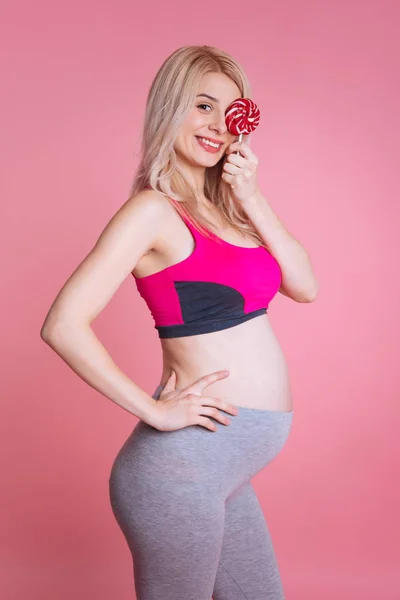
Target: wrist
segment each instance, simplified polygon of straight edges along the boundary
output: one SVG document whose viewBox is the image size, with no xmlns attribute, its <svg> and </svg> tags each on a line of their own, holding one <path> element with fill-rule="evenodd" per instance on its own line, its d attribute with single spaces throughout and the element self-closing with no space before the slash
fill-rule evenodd
<svg viewBox="0 0 400 600">
<path fill-rule="evenodd" d="M 146 406 L 140 419 L 149 425 L 156 428 L 158 423 L 160 409 L 160 405 L 159 401 L 150 396 L 150 400 L 146 404 Z"/>
<path fill-rule="evenodd" d="M 261 193 L 261 192 L 258 188 L 252 195 L 247 198 L 244 204 L 244 207 L 251 207 L 258 206 L 265 200 Z"/>
</svg>

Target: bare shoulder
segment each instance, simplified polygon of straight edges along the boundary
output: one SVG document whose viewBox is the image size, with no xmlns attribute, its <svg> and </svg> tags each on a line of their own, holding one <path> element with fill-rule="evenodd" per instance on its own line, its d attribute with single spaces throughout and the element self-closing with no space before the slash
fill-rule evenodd
<svg viewBox="0 0 400 600">
<path fill-rule="evenodd" d="M 131 219 L 137 221 L 143 221 L 144 223 L 149 219 L 162 223 L 164 218 L 168 215 L 170 210 L 169 203 L 165 197 L 158 192 L 151 189 L 147 189 L 139 192 L 129 198 L 125 202 L 115 214 L 113 218 L 118 217 Z"/>
<path fill-rule="evenodd" d="M 151 189 L 146 189 L 139 192 L 127 199 L 112 217 L 99 238 L 98 244 L 102 243 L 103 239 L 108 238 L 114 233 L 119 236 L 124 235 L 129 236 L 134 235 L 137 243 L 137 247 L 143 255 L 153 249 L 162 233 L 164 229 L 167 217 L 171 214 L 171 207 L 167 199 L 160 193 Z"/>
<path fill-rule="evenodd" d="M 43 331 L 53 329 L 53 323 L 92 321 L 106 305 L 126 277 L 133 271 L 140 259 L 154 247 L 165 226 L 166 216 L 171 210 L 168 200 L 161 194 L 152 190 L 144 190 L 129 198 L 112 217 L 99 236 L 94 246 L 68 279 L 53 302 L 43 326 Z"/>
</svg>

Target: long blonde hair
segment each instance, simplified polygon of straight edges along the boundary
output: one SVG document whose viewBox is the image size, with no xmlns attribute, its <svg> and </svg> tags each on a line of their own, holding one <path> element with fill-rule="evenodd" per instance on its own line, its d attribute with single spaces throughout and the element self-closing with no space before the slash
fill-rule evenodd
<svg viewBox="0 0 400 600">
<path fill-rule="evenodd" d="M 215 47 L 204 45 L 202 46 L 186 46 L 178 49 L 166 59 L 155 76 L 148 94 L 141 143 L 140 159 L 130 191 L 131 196 L 146 188 L 150 187 L 168 197 L 180 200 L 178 212 L 183 212 L 203 234 L 208 236 L 214 225 L 198 212 L 195 192 L 179 166 L 174 148 L 174 142 L 185 119 L 193 107 L 199 82 L 202 76 L 211 72 L 226 74 L 238 86 L 242 97 L 251 97 L 251 87 L 246 75 L 238 63 L 227 53 Z M 229 184 L 222 179 L 224 156 L 214 167 L 206 168 L 204 194 L 218 210 L 222 221 L 246 237 L 250 238 L 259 245 L 266 246 L 247 216 L 244 210 L 237 206 L 232 198 Z M 243 141 L 249 145 L 251 134 L 243 136 Z"/>
</svg>

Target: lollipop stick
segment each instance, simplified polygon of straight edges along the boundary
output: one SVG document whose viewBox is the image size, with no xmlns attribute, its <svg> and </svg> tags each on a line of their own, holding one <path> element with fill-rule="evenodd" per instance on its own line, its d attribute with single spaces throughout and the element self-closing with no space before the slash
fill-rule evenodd
<svg viewBox="0 0 400 600">
<path fill-rule="evenodd" d="M 240 135 L 239 133 L 239 137 L 237 141 L 238 142 L 240 143 L 242 140 L 243 136 L 242 132 Z M 241 152 L 237 151 L 234 153 L 239 155 L 240 153 Z"/>
</svg>

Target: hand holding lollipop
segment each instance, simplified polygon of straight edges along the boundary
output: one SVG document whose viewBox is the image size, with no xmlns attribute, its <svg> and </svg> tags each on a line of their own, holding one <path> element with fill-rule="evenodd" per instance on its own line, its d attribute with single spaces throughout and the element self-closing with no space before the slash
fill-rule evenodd
<svg viewBox="0 0 400 600">
<path fill-rule="evenodd" d="M 222 179 L 230 184 L 236 198 L 242 205 L 255 197 L 258 191 L 257 176 L 257 171 L 258 159 L 247 144 L 242 143 L 242 138 L 243 134 L 248 134 L 255 130 L 259 123 L 260 119 L 260 112 L 256 104 L 250 98 L 238 98 L 229 105 L 225 113 L 226 123 L 229 132 L 233 135 L 238 135 L 239 139 L 228 148 L 226 155 L 226 160 L 223 167 Z M 235 149 L 239 147 L 240 151 Z"/>
</svg>

